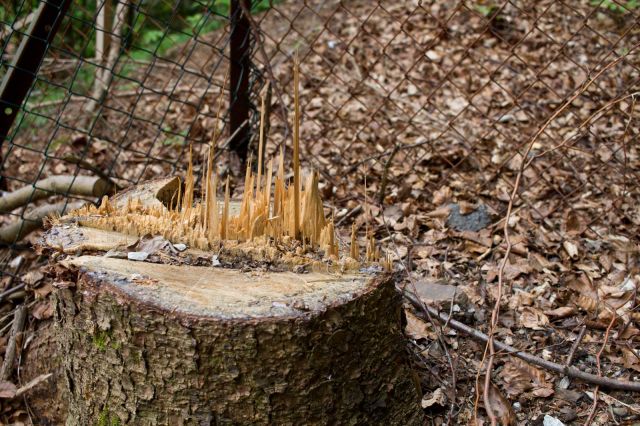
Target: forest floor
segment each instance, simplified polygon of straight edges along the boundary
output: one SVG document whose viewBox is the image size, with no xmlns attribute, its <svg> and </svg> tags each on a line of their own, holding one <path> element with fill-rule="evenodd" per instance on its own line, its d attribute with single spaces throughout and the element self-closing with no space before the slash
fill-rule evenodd
<svg viewBox="0 0 640 426">
<path fill-rule="evenodd" d="M 302 134 L 305 171 L 319 169 L 327 213 L 333 213 L 345 239 L 354 222 L 361 234 L 370 229 L 395 260 L 401 287 L 418 294 L 419 298 L 478 331 L 489 333 L 495 317 L 494 339 L 546 360 L 609 378 L 640 382 L 640 317 L 637 295 L 640 284 L 640 203 L 638 138 L 640 122 L 634 96 L 640 76 L 638 10 L 620 13 L 585 2 L 507 2 L 502 9 L 487 9 L 483 2 L 316 1 L 285 1 L 256 18 L 265 32 L 264 51 L 254 53 L 258 64 L 268 55 L 275 82 L 268 153 L 273 155 L 290 136 L 279 109 L 292 113 L 292 56 L 299 51 L 301 63 Z M 529 364 L 496 350 L 488 387 L 490 403 L 502 424 L 619 424 L 640 422 L 640 394 L 606 389 Z M 430 424 L 484 424 L 488 424 L 483 395 L 487 352 L 485 344 L 458 331 L 423 320 L 424 312 L 407 303 L 407 333 L 413 365 L 419 374 Z M 68 135 L 70 142 L 56 146 L 55 158 L 85 150 L 92 165 L 113 164 L 108 173 L 125 181 L 142 180 L 185 169 L 185 143 L 125 114 L 112 113 L 101 116 L 95 140 Z M 171 96 L 139 97 L 117 96 L 129 89 L 116 85 L 107 101 L 153 122 L 160 119 L 177 134 L 190 124 L 184 138 L 205 141 L 212 136 L 218 88 L 157 62 L 138 71 L 147 87 L 185 97 L 202 109 L 170 101 Z M 37 294 L 31 305 L 34 320 L 51 317 L 50 283 L 40 269 L 46 261 L 27 249 L 7 254 L 6 263 L 18 268 L 20 276 L 4 278 L 4 290 L 24 283 L 26 288 L 4 298 L 0 313 L 7 314 L 26 296 Z M 17 148 L 10 159 L 16 178 L 27 179 L 29 170 L 42 165 L 46 174 L 72 173 L 75 165 L 43 160 L 39 150 Z M 205 43 L 177 47 L 171 55 L 184 67 L 209 70 L 214 62 L 209 48 L 222 34 L 205 34 Z M 5 419 L 24 419 L 24 407 L 20 401 L 3 405 Z M 30 136 L 36 145 L 50 129 L 45 127 Z M 78 114 L 82 105 L 75 105 L 66 114 Z M 224 65 L 215 74 L 224 81 Z"/>
</svg>

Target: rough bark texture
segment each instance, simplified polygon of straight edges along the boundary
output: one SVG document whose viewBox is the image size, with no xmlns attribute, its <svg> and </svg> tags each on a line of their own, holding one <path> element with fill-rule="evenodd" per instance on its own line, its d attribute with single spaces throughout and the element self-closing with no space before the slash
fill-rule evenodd
<svg viewBox="0 0 640 426">
<path fill-rule="evenodd" d="M 50 319 L 36 322 L 33 329 L 28 331 L 28 344 L 24 351 L 20 369 L 21 382 L 26 383 L 43 374 L 52 373 L 52 377 L 43 383 L 26 393 L 25 398 L 36 425 L 57 425 L 64 424 L 67 414 L 66 388 L 63 376 L 62 361 L 63 356 L 58 347 L 54 321 Z"/>
<path fill-rule="evenodd" d="M 59 289 L 56 314 L 69 398 L 68 425 L 113 424 L 159 425 L 260 424 L 422 424 L 423 415 L 406 360 L 400 322 L 401 303 L 390 279 L 373 279 L 349 301 L 319 311 L 303 312 L 296 316 L 229 319 L 184 314 L 152 306 L 118 290 L 107 274 L 80 271 L 77 278 L 77 289 Z"/>
</svg>

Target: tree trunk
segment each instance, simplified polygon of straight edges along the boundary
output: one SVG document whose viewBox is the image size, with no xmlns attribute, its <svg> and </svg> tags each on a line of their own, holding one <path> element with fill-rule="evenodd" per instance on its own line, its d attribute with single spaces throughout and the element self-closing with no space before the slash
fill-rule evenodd
<svg viewBox="0 0 640 426">
<path fill-rule="evenodd" d="M 56 313 L 69 399 L 68 425 L 107 424 L 194 424 L 422 424 L 423 416 L 408 366 L 400 325 L 401 303 L 390 277 L 340 276 L 326 274 L 258 273 L 219 268 L 156 264 L 93 256 L 81 256 L 60 262 L 62 274 L 75 273 L 76 288 L 59 289 Z"/>
</svg>

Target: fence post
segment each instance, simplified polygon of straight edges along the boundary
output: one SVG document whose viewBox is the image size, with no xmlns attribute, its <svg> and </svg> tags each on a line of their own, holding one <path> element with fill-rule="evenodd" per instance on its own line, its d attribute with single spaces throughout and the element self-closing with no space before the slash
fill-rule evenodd
<svg viewBox="0 0 640 426">
<path fill-rule="evenodd" d="M 0 149 L 5 140 L 23 102 L 27 94 L 35 81 L 38 69 L 50 45 L 69 6 L 71 0 L 41 0 L 40 5 L 30 26 L 21 43 L 11 64 L 0 86 Z"/>
<path fill-rule="evenodd" d="M 71 0 L 42 0 L 32 22 L 23 38 L 12 62 L 0 85 L 0 149 L 1 149 L 20 108 L 24 101 L 36 78 L 38 69 L 49 47 L 70 4 Z M 3 174 L 4 170 L 0 169 L 0 189 L 7 190 L 7 182 Z M 2 155 L 0 151 L 0 164 L 2 164 Z"/>
<path fill-rule="evenodd" d="M 244 165 L 246 161 L 249 149 L 250 127 L 248 122 L 250 109 L 249 90 L 249 75 L 251 62 L 250 29 L 250 23 L 248 17 L 243 13 L 243 9 L 251 11 L 251 0 L 231 0 L 230 9 L 231 30 L 230 39 L 230 87 L 229 116 L 230 134 L 235 135 L 229 144 L 230 150 L 236 153 Z"/>
</svg>

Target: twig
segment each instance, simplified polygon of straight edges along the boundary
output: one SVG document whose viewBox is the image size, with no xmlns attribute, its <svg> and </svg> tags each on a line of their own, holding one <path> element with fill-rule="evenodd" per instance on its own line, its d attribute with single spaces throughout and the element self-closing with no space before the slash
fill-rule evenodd
<svg viewBox="0 0 640 426">
<path fill-rule="evenodd" d="M 0 380 L 7 381 L 13 372 L 15 357 L 16 359 L 17 346 L 16 341 L 21 334 L 25 323 L 27 313 L 27 309 L 25 305 L 22 305 L 16 308 L 10 337 L 7 346 L 4 361 L 0 373 Z"/>
<path fill-rule="evenodd" d="M 559 374 L 563 374 L 571 378 L 581 380 L 587 383 L 596 384 L 603 388 L 636 392 L 640 392 L 640 382 L 635 382 L 613 379 L 584 372 L 572 366 L 566 366 L 540 358 L 534 355 L 519 350 L 511 346 L 496 340 L 494 343 L 496 349 L 507 354 L 518 358 L 531 364 Z M 404 295 L 411 304 L 418 310 L 423 310 L 423 306 L 428 311 L 432 318 L 436 318 L 443 323 L 449 321 L 449 326 L 453 329 L 468 335 L 474 339 L 486 343 L 489 341 L 489 336 L 473 328 L 454 319 L 450 319 L 446 314 L 440 312 L 434 308 L 429 306 L 425 306 L 416 295 L 404 290 Z M 417 311 L 418 316 L 424 315 Z"/>
<path fill-rule="evenodd" d="M 345 221 L 361 212 L 363 208 L 361 204 L 359 204 L 347 213 L 339 220 L 338 221 L 335 226 L 338 227 L 344 223 Z"/>
<path fill-rule="evenodd" d="M 576 352 L 585 334 L 587 327 L 586 325 L 583 325 L 577 337 L 572 346 L 564 366 L 570 367 L 572 363 Z"/>
<path fill-rule="evenodd" d="M 217 160 L 220 155 L 222 155 L 222 152 L 227 149 L 230 143 L 240 131 L 242 129 L 250 122 L 246 119 L 233 133 L 233 134 L 228 137 L 225 142 L 218 147 L 216 147 L 216 152 L 214 156 L 214 160 Z"/>
<path fill-rule="evenodd" d="M 614 324 L 617 317 L 615 309 L 613 310 L 613 314 L 610 322 L 606 330 L 603 342 L 599 351 L 596 356 L 596 363 L 598 375 L 600 377 L 602 377 L 601 364 L 601 356 L 605 349 L 608 342 L 609 336 L 611 329 Z M 599 387 L 600 386 L 596 385 L 593 394 L 593 403 L 590 412 L 589 416 L 585 422 L 585 426 L 589 426 L 593 420 L 597 410 L 598 400 L 598 395 Z"/>
<path fill-rule="evenodd" d="M 13 287 L 1 293 L 0 294 L 0 301 L 4 300 L 5 297 L 24 288 L 25 286 L 25 284 L 24 283 Z"/>
<path fill-rule="evenodd" d="M 400 149 L 400 145 L 395 145 L 395 146 L 391 154 L 387 160 L 385 164 L 380 186 L 378 197 L 378 202 L 381 206 L 384 204 L 385 193 L 388 182 L 388 177 L 390 166 L 395 156 Z"/>
<path fill-rule="evenodd" d="M 39 384 L 49 379 L 53 374 L 54 373 L 49 373 L 47 374 L 43 374 L 33 379 L 17 390 L 14 397 L 19 397 L 27 392 Z"/>
</svg>

